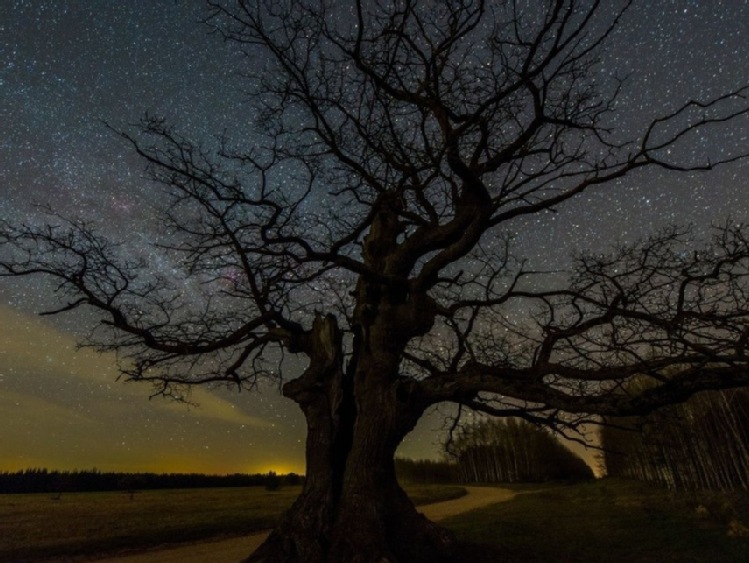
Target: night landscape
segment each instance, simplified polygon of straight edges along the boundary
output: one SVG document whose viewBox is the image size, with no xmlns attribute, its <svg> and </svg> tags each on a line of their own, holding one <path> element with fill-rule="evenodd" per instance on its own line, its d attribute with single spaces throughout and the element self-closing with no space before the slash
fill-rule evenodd
<svg viewBox="0 0 749 563">
<path fill-rule="evenodd" d="M 0 412 L 0 561 L 245 561 L 249 563 L 475 563 L 535 561 L 749 561 L 749 10 L 749 3 L 734 1 L 520 0 L 10 0 L 0 5 L 0 123 Z"/>
</svg>

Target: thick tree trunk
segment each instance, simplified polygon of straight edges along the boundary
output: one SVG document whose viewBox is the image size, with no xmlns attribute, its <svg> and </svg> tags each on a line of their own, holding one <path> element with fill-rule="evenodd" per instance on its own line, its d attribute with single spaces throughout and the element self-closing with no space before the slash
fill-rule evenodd
<svg viewBox="0 0 749 563">
<path fill-rule="evenodd" d="M 328 562 L 374 563 L 397 562 L 419 563 L 446 561 L 450 555 L 453 542 L 452 535 L 418 513 L 410 500 L 397 483 L 394 462 L 395 450 L 407 432 L 411 430 L 417 419 L 398 412 L 399 403 L 395 396 L 396 392 L 380 394 L 373 388 L 364 390 L 363 397 L 357 399 L 358 409 L 350 452 L 347 458 L 340 498 L 337 503 L 335 524 L 331 536 L 331 547 Z"/>
<path fill-rule="evenodd" d="M 451 534 L 419 514 L 396 480 L 394 462 L 395 450 L 403 438 L 413 427 L 421 413 L 418 409 L 405 408 L 403 400 L 399 400 L 397 381 L 383 386 L 383 378 L 364 373 L 359 369 L 345 374 L 337 361 L 323 361 L 319 358 L 313 360 L 305 376 L 286 385 L 284 392 L 300 404 L 308 423 L 306 480 L 303 492 L 262 546 L 244 561 L 248 563 L 429 563 L 449 560 L 454 541 Z M 335 331 L 321 321 L 317 327 L 322 345 Z M 378 369 L 376 362 L 370 359 L 357 365 Z"/>
<path fill-rule="evenodd" d="M 326 430 L 332 426 L 327 422 L 318 420 L 307 410 L 309 429 L 307 453 L 308 459 L 306 482 L 301 495 L 263 545 L 245 561 L 252 563 L 419 563 L 447 561 L 453 545 L 452 535 L 419 514 L 396 480 L 393 458 L 398 435 L 381 414 L 374 416 L 359 412 L 354 421 L 353 441 L 347 454 L 329 449 L 337 440 L 326 440 Z M 343 464 L 343 471 L 335 467 L 336 460 Z"/>
<path fill-rule="evenodd" d="M 247 559 L 246 563 L 428 563 L 449 560 L 454 541 L 451 534 L 419 514 L 396 480 L 393 456 L 404 432 L 396 427 L 386 412 L 370 410 L 376 405 L 368 404 L 351 419 L 333 424 L 324 409 L 305 408 L 309 426 L 307 445 L 307 475 L 303 492 L 263 545 Z M 348 452 L 334 449 L 348 446 L 329 431 L 335 428 L 338 434 L 352 432 Z M 350 424 L 351 428 L 341 428 L 341 424 Z"/>
</svg>

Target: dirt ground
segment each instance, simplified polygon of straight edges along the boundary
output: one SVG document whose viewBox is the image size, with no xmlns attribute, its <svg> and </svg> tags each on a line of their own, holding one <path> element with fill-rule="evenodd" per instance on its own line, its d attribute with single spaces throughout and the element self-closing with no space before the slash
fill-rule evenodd
<svg viewBox="0 0 749 563">
<path fill-rule="evenodd" d="M 266 532 L 236 538 L 182 545 L 125 556 L 102 559 L 97 561 L 116 563 L 202 563 L 209 561 L 216 563 L 236 563 L 246 557 L 259 546 L 267 536 Z M 516 494 L 508 489 L 483 487 L 466 487 L 467 494 L 458 499 L 436 503 L 420 507 L 419 511 L 432 520 L 437 521 L 484 506 L 511 500 Z"/>
</svg>

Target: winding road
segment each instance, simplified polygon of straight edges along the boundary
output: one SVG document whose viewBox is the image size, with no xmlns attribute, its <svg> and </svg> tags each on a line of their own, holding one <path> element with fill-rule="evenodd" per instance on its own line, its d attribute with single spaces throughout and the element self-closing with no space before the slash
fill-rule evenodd
<svg viewBox="0 0 749 563">
<path fill-rule="evenodd" d="M 268 531 L 236 538 L 204 542 L 159 549 L 131 555 L 105 558 L 96 561 L 115 563 L 202 563 L 209 561 L 216 563 L 235 563 L 245 558 L 260 545 L 267 536 Z M 458 499 L 430 504 L 419 507 L 419 511 L 433 521 L 437 521 L 478 508 L 512 499 L 516 493 L 506 489 L 491 487 L 465 487 L 467 494 Z"/>
</svg>

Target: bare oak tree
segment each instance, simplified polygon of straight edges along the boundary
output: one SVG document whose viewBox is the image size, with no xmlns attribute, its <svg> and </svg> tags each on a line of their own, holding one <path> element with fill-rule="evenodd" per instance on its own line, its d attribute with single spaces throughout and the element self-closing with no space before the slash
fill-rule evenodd
<svg viewBox="0 0 749 563">
<path fill-rule="evenodd" d="M 521 219 L 559 208 L 584 192 L 607 186 L 639 169 L 706 170 L 746 155 L 729 153 L 720 161 L 674 159 L 698 132 L 745 118 L 747 87 L 710 100 L 692 100 L 650 121 L 639 134 L 623 139 L 611 120 L 621 83 L 598 72 L 598 57 L 631 3 L 605 4 L 592 0 L 532 2 L 439 1 L 209 0 L 208 23 L 243 56 L 255 127 L 245 138 L 193 143 L 161 119 L 145 117 L 139 130 L 120 133 L 146 161 L 151 176 L 168 197 L 159 249 L 175 257 L 182 277 L 161 277 L 80 222 L 53 218 L 47 226 L 2 225 L 2 276 L 47 275 L 65 299 L 56 313 L 86 308 L 99 314 L 89 343 L 120 354 L 122 373 L 134 380 L 152 382 L 162 394 L 179 396 L 184 385 L 224 383 L 252 389 L 260 377 L 283 378 L 283 394 L 299 405 L 307 419 L 306 481 L 302 495 L 248 562 L 431 562 L 450 557 L 453 536 L 418 514 L 395 480 L 393 457 L 397 446 L 429 407 L 445 401 L 495 416 L 516 416 L 565 431 L 589 416 L 637 415 L 686 398 L 698 390 L 748 384 L 749 251 L 746 228 L 730 224 L 715 230 L 715 239 L 695 250 L 688 230 L 672 228 L 607 255 L 580 255 L 570 275 L 533 273 L 513 251 L 511 232 Z M 278 367 L 289 354 L 305 360 L 302 373 L 283 373 Z M 626 394 L 624 383 L 635 376 L 653 380 L 641 393 Z"/>
</svg>

